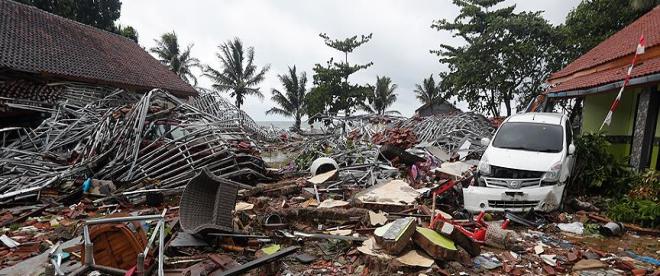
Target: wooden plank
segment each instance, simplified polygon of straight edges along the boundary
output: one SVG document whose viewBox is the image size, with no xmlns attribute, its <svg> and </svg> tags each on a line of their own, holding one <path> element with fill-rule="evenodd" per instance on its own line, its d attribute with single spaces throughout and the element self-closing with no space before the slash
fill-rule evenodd
<svg viewBox="0 0 660 276">
<path fill-rule="evenodd" d="M 232 267 L 227 270 L 217 275 L 227 276 L 225 275 L 239 275 L 244 273 L 250 270 L 279 259 L 287 256 L 297 251 L 301 247 L 297 246 L 292 246 L 283 249 L 271 255 L 264 256 L 244 264 L 236 267 Z"/>
</svg>

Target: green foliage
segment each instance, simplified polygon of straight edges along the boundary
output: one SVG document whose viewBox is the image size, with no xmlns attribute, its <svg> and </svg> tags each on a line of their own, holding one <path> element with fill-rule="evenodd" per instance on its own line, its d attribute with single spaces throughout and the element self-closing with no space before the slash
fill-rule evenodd
<svg viewBox="0 0 660 276">
<path fill-rule="evenodd" d="M 556 46 L 556 30 L 537 12 L 514 12 L 515 6 L 497 7 L 505 0 L 455 0 L 453 1 L 461 10 L 459 15 L 452 23 L 444 19 L 434 21 L 432 27 L 440 31 L 449 31 L 465 40 L 465 46 L 456 47 L 442 43 L 440 49 L 431 51 L 440 57 L 440 62 L 448 65 L 449 71 L 443 79 L 441 85 L 461 101 L 466 101 L 472 110 L 483 112 L 500 117 L 500 106 L 504 104 L 508 117 L 511 113 L 514 99 L 518 99 L 519 103 L 526 102 L 544 89 L 544 83 L 552 70 L 554 62 L 551 58 L 559 52 Z"/>
<path fill-rule="evenodd" d="M 17 231 L 21 226 L 21 224 L 17 223 L 13 223 L 9 225 L 10 232 L 11 231 Z"/>
<path fill-rule="evenodd" d="M 295 118 L 294 130 L 300 130 L 302 116 L 306 113 L 305 101 L 307 77 L 305 71 L 298 75 L 295 66 L 291 67 L 289 67 L 288 75 L 277 75 L 285 90 L 285 94 L 276 89 L 272 89 L 272 100 L 280 106 L 278 107 L 274 107 L 267 111 L 266 114 L 278 114 L 289 117 Z"/>
<path fill-rule="evenodd" d="M 191 83 L 195 86 L 197 85 L 197 79 L 190 69 L 195 68 L 201 68 L 200 60 L 191 56 L 191 48 L 194 46 L 190 43 L 185 50 L 181 51 L 175 31 L 162 34 L 160 40 L 154 40 L 158 45 L 149 50 L 156 55 L 161 63 L 166 65 L 175 73 L 185 81 Z"/>
<path fill-rule="evenodd" d="M 341 62 L 335 62 L 334 59 L 330 59 L 325 66 L 318 64 L 313 67 L 314 72 L 313 81 L 314 86 L 309 94 L 311 98 L 306 100 L 309 114 L 314 115 L 317 113 L 326 112 L 332 115 L 336 115 L 340 111 L 344 111 L 345 115 L 349 115 L 359 109 L 366 110 L 369 108 L 365 102 L 368 98 L 369 93 L 371 89 L 367 86 L 350 83 L 348 79 L 354 73 L 360 70 L 370 67 L 373 63 L 361 64 L 350 64 L 348 61 L 348 53 L 352 53 L 356 48 L 366 43 L 371 39 L 372 35 L 355 36 L 344 39 L 332 39 L 323 33 L 319 36 L 324 39 L 325 44 L 330 47 L 344 53 L 345 60 Z"/>
<path fill-rule="evenodd" d="M 113 22 L 120 17 L 121 9 L 121 0 L 17 0 L 25 4 L 32 5 L 38 8 L 79 22 L 88 25 L 109 31 L 114 31 L 115 26 Z"/>
<path fill-rule="evenodd" d="M 374 112 L 380 115 L 387 113 L 400 113 L 397 111 L 386 111 L 387 108 L 393 104 L 397 100 L 397 96 L 394 92 L 398 86 L 397 84 L 393 84 L 390 78 L 385 76 L 381 77 L 377 76 L 376 84 L 375 86 L 367 97 L 370 105 L 369 109 L 370 112 Z"/>
<path fill-rule="evenodd" d="M 138 32 L 131 26 L 123 26 L 120 24 L 118 24 L 117 27 L 117 33 L 123 36 L 132 40 L 136 43 L 138 43 Z"/>
<path fill-rule="evenodd" d="M 88 25 L 125 36 L 137 42 L 137 32 L 134 28 L 127 26 L 123 28 L 119 25 L 115 25 L 115 21 L 121 16 L 121 0 L 16 0 L 25 4 L 31 5 L 48 12 Z"/>
<path fill-rule="evenodd" d="M 610 204 L 607 213 L 610 218 L 616 221 L 636 223 L 642 225 L 642 226 L 653 227 L 660 225 L 660 204 L 656 201 L 641 199 L 633 199 L 627 196 Z"/>
<path fill-rule="evenodd" d="M 313 115 L 325 112 L 327 109 L 328 102 L 329 104 L 331 100 L 331 95 L 326 86 L 316 86 L 311 89 L 309 93 L 307 93 L 304 101 L 306 106 L 307 114 L 309 115 Z"/>
<path fill-rule="evenodd" d="M 608 207 L 608 216 L 614 220 L 627 222 L 638 223 L 644 226 L 653 227 L 660 225 L 660 205 L 658 199 L 660 195 L 660 173 L 654 170 L 648 170 L 638 175 L 638 181 L 634 183 L 628 194 L 624 197 L 611 203 Z"/>
<path fill-rule="evenodd" d="M 587 133 L 577 138 L 574 143 L 576 147 L 575 158 L 575 165 L 569 185 L 572 187 L 568 190 L 576 194 L 601 195 L 616 197 L 621 197 L 631 188 L 632 184 L 639 181 L 639 177 L 632 169 L 628 167 L 626 162 L 618 159 L 606 150 L 611 146 L 603 134 L 597 133 Z"/>
<path fill-rule="evenodd" d="M 416 84 L 415 87 L 416 87 L 414 91 L 417 99 L 425 105 L 429 105 L 437 103 L 441 103 L 447 100 L 449 95 L 442 92 L 441 86 L 435 84 L 437 83 L 434 81 L 432 73 L 429 78 L 423 79 L 422 84 Z"/>
<path fill-rule="evenodd" d="M 640 175 L 640 181 L 634 185 L 632 189 L 628 192 L 628 196 L 632 199 L 643 200 L 648 200 L 656 202 L 660 199 L 660 172 L 653 170 L 648 170 Z"/>
<path fill-rule="evenodd" d="M 228 91 L 231 97 L 235 97 L 235 105 L 239 110 L 244 101 L 245 97 L 249 95 L 256 96 L 260 98 L 264 97 L 257 85 L 265 79 L 265 75 L 271 66 L 267 65 L 259 70 L 254 63 L 254 47 L 249 47 L 245 51 L 242 41 L 238 38 L 237 37 L 218 46 L 220 52 L 216 54 L 221 63 L 221 70 L 217 70 L 209 66 L 206 66 L 204 75 L 210 78 L 215 83 L 211 86 L 218 91 Z"/>
<path fill-rule="evenodd" d="M 564 64 L 573 60 L 591 49 L 607 38 L 632 22 L 655 7 L 656 5 L 660 4 L 660 0 L 582 0 L 579 5 L 569 12 L 564 23 L 559 28 L 564 39 L 559 40 L 563 42 L 562 63 Z"/>
</svg>

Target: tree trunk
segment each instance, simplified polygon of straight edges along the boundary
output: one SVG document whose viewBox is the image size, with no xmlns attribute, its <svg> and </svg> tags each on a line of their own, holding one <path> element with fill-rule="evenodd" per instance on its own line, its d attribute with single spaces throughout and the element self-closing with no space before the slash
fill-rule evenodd
<svg viewBox="0 0 660 276">
<path fill-rule="evenodd" d="M 301 129 L 301 118 L 300 114 L 296 114 L 295 125 L 295 127 L 294 125 L 296 131 Z"/>
<path fill-rule="evenodd" d="M 507 116 L 508 118 L 511 114 L 511 101 L 507 99 L 505 99 L 505 106 L 506 108 Z"/>
</svg>

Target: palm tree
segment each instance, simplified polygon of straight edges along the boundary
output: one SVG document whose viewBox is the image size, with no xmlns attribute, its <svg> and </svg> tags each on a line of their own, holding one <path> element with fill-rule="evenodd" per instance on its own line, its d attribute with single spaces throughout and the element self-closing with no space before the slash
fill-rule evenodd
<svg viewBox="0 0 660 276">
<path fill-rule="evenodd" d="M 157 55 L 158 59 L 164 64 L 168 66 L 171 70 L 188 83 L 192 82 L 193 86 L 197 86 L 197 79 L 191 71 L 192 68 L 201 68 L 200 60 L 191 56 L 191 49 L 194 45 L 190 43 L 182 53 L 180 50 L 177 37 L 174 31 L 170 33 L 164 33 L 159 40 L 155 40 L 157 46 L 150 49 L 151 52 Z"/>
<path fill-rule="evenodd" d="M 306 95 L 306 85 L 307 79 L 305 71 L 299 75 L 297 74 L 295 65 L 293 68 L 289 67 L 289 72 L 285 75 L 277 75 L 285 90 L 285 94 L 276 89 L 272 89 L 272 100 L 280 106 L 278 107 L 274 107 L 267 111 L 266 114 L 279 114 L 287 117 L 291 117 L 295 118 L 294 130 L 300 130 L 302 116 L 306 114 L 306 108 L 304 103 L 304 99 Z"/>
<path fill-rule="evenodd" d="M 397 111 L 386 111 L 386 109 L 394 103 L 397 99 L 396 93 L 393 92 L 398 88 L 397 84 L 393 84 L 390 78 L 385 76 L 381 77 L 377 76 L 376 84 L 373 88 L 368 98 L 370 105 L 367 109 L 367 111 L 377 113 L 378 115 L 382 115 L 386 113 L 396 113 L 401 114 Z"/>
<path fill-rule="evenodd" d="M 416 98 L 421 101 L 425 105 L 430 105 L 436 103 L 442 102 L 444 100 L 441 93 L 439 86 L 436 86 L 432 73 L 429 78 L 423 80 L 422 85 L 416 83 L 416 88 L 414 91 L 416 94 Z"/>
<path fill-rule="evenodd" d="M 249 95 L 253 95 L 263 99 L 264 97 L 258 87 L 254 87 L 265 79 L 265 74 L 269 69 L 269 65 L 264 66 L 261 70 L 258 70 L 256 65 L 254 65 L 254 47 L 249 47 L 244 52 L 243 44 L 239 38 L 235 38 L 218 46 L 220 51 L 216 55 L 220 61 L 222 67 L 221 71 L 216 70 L 209 66 L 206 66 L 204 75 L 210 78 L 215 83 L 211 86 L 218 91 L 229 91 L 231 97 L 235 97 L 235 105 L 239 109 L 244 102 L 244 98 Z"/>
</svg>

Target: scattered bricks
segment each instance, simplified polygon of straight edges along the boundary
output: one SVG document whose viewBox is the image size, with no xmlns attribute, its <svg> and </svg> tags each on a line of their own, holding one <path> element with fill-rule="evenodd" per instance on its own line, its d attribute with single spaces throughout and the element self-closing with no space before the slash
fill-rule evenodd
<svg viewBox="0 0 660 276">
<path fill-rule="evenodd" d="M 453 241 L 450 240 L 431 229 L 419 227 L 417 227 L 414 235 L 413 236 L 413 241 L 419 246 L 428 254 L 433 258 L 437 260 L 453 260 L 457 259 L 458 251 Z"/>
<path fill-rule="evenodd" d="M 406 246 L 415 232 L 416 226 L 416 222 L 414 218 L 408 217 L 398 219 L 384 226 L 378 228 L 374 231 L 374 235 L 377 242 L 388 254 L 397 255 L 402 252 L 402 251 Z"/>
<path fill-rule="evenodd" d="M 556 275 L 557 273 L 551 266 L 545 265 L 543 267 L 543 271 L 548 275 Z"/>
<path fill-rule="evenodd" d="M 581 255 L 579 251 L 575 250 L 567 253 L 567 258 L 570 263 L 573 263 L 577 261 L 581 258 Z"/>
<path fill-rule="evenodd" d="M 645 269 L 634 269 L 630 272 L 635 276 L 642 276 L 647 274 L 647 270 Z M 658 274 L 656 270 L 656 273 L 653 275 L 657 275 Z"/>
</svg>

